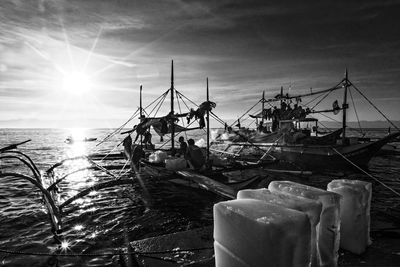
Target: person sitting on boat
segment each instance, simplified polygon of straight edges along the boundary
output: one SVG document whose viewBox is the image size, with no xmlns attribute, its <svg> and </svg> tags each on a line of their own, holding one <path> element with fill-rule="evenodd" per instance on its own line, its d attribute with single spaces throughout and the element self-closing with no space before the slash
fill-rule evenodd
<svg viewBox="0 0 400 267">
<path fill-rule="evenodd" d="M 206 160 L 205 161 L 205 157 L 202 151 L 199 147 L 195 145 L 195 143 L 193 139 L 189 139 L 188 142 L 188 146 L 186 152 L 186 157 L 184 157 L 188 160 L 189 164 L 193 169 L 198 170 L 202 168 L 205 164 Z"/>
<path fill-rule="evenodd" d="M 188 145 L 187 144 L 185 141 L 183 136 L 180 136 L 178 140 L 180 144 L 180 148 L 178 152 L 181 155 L 185 155 L 187 150 Z"/>
</svg>

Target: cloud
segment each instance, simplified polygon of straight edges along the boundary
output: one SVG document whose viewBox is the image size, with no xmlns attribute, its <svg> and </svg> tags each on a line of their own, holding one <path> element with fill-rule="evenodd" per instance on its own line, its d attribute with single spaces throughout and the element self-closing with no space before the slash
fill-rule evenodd
<svg viewBox="0 0 400 267">
<path fill-rule="evenodd" d="M 222 112 L 225 116 L 235 118 L 238 106 L 244 110 L 260 97 L 263 89 L 269 95 L 274 95 L 282 85 L 287 91 L 290 86 L 295 93 L 306 92 L 311 88 L 328 88 L 341 80 L 346 66 L 350 71 L 351 79 L 361 87 L 373 99 L 400 97 L 395 88 L 398 83 L 400 33 L 395 26 L 397 21 L 398 1 L 378 3 L 374 1 L 312 1 L 306 4 L 296 1 L 223 1 L 175 0 L 162 1 L 98 0 L 59 0 L 43 1 L 1 0 L 0 5 L 1 10 L 0 25 L 3 30 L 0 39 L 0 96 L 11 103 L 23 104 L 27 110 L 36 108 L 41 103 L 43 115 L 53 108 L 52 102 L 63 106 L 61 93 L 56 90 L 60 87 L 63 72 L 74 70 L 85 70 L 93 80 L 94 88 L 91 94 L 93 110 L 84 110 L 89 114 L 95 114 L 96 105 L 107 108 L 109 115 L 117 119 L 124 114 L 128 114 L 138 106 L 138 87 L 143 83 L 145 104 L 149 102 L 170 87 L 170 60 L 175 59 L 175 87 L 196 102 L 203 102 L 205 95 L 205 78 L 209 76 L 211 97 L 217 104 L 217 110 Z M 394 100 L 387 105 L 390 114 L 398 113 Z M 19 116 L 16 111 L 6 116 Z"/>
</svg>

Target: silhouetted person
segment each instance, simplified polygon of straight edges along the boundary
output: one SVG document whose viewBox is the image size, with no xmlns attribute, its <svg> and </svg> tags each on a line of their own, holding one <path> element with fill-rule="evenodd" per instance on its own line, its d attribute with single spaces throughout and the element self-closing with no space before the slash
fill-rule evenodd
<svg viewBox="0 0 400 267">
<path fill-rule="evenodd" d="M 130 160 L 131 171 L 135 172 L 139 170 L 140 159 L 144 157 L 144 152 L 141 146 L 142 145 L 137 145 L 132 142 L 132 138 L 129 134 L 123 141 L 124 150 L 126 158 Z"/>
<path fill-rule="evenodd" d="M 143 144 L 144 144 L 146 148 L 153 148 L 153 145 L 151 141 L 152 137 L 152 133 L 151 135 L 150 130 L 149 128 L 144 134 L 143 137 L 144 135 Z"/>
<path fill-rule="evenodd" d="M 188 145 L 185 141 L 183 136 L 180 136 L 178 140 L 180 144 L 179 154 L 181 155 L 185 155 L 187 150 Z"/>
<path fill-rule="evenodd" d="M 205 157 L 203 153 L 199 147 L 195 145 L 195 143 L 193 139 L 189 139 L 188 142 L 188 147 L 186 153 L 186 158 L 189 162 L 193 169 L 198 170 L 203 167 L 206 161 Z"/>
</svg>

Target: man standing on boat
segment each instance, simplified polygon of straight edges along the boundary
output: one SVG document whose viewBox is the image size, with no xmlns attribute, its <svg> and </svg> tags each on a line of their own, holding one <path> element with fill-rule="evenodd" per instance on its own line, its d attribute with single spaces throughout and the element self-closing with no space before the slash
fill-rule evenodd
<svg viewBox="0 0 400 267">
<path fill-rule="evenodd" d="M 139 171 L 140 163 L 140 159 L 144 157 L 144 152 L 141 145 L 138 145 L 132 142 L 132 138 L 129 134 L 123 141 L 124 150 L 126 157 L 126 158 L 130 160 L 131 172 L 134 172 Z"/>
<path fill-rule="evenodd" d="M 202 151 L 199 147 L 195 145 L 195 143 L 193 139 L 189 139 L 188 142 L 188 147 L 186 153 L 186 159 L 188 160 L 190 167 L 196 170 L 200 170 L 204 165 L 206 161 L 205 157 Z"/>
<path fill-rule="evenodd" d="M 149 149 L 153 149 L 153 145 L 151 141 L 152 137 L 152 135 L 150 131 L 150 128 L 147 128 L 147 129 L 143 136 L 144 137 L 143 142 L 143 143 L 145 147 L 145 148 Z"/>
</svg>

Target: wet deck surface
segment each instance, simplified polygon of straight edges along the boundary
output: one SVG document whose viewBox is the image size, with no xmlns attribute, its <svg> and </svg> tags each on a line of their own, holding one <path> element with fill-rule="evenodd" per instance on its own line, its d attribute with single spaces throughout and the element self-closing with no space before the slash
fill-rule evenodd
<svg viewBox="0 0 400 267">
<path fill-rule="evenodd" d="M 400 231 L 381 231 L 377 232 L 372 232 L 371 237 L 373 242 L 372 245 L 367 248 L 366 252 L 361 255 L 356 255 L 346 251 L 340 249 L 339 255 L 339 259 L 338 266 L 344 266 L 342 267 L 353 266 L 396 266 L 400 266 Z"/>
</svg>

